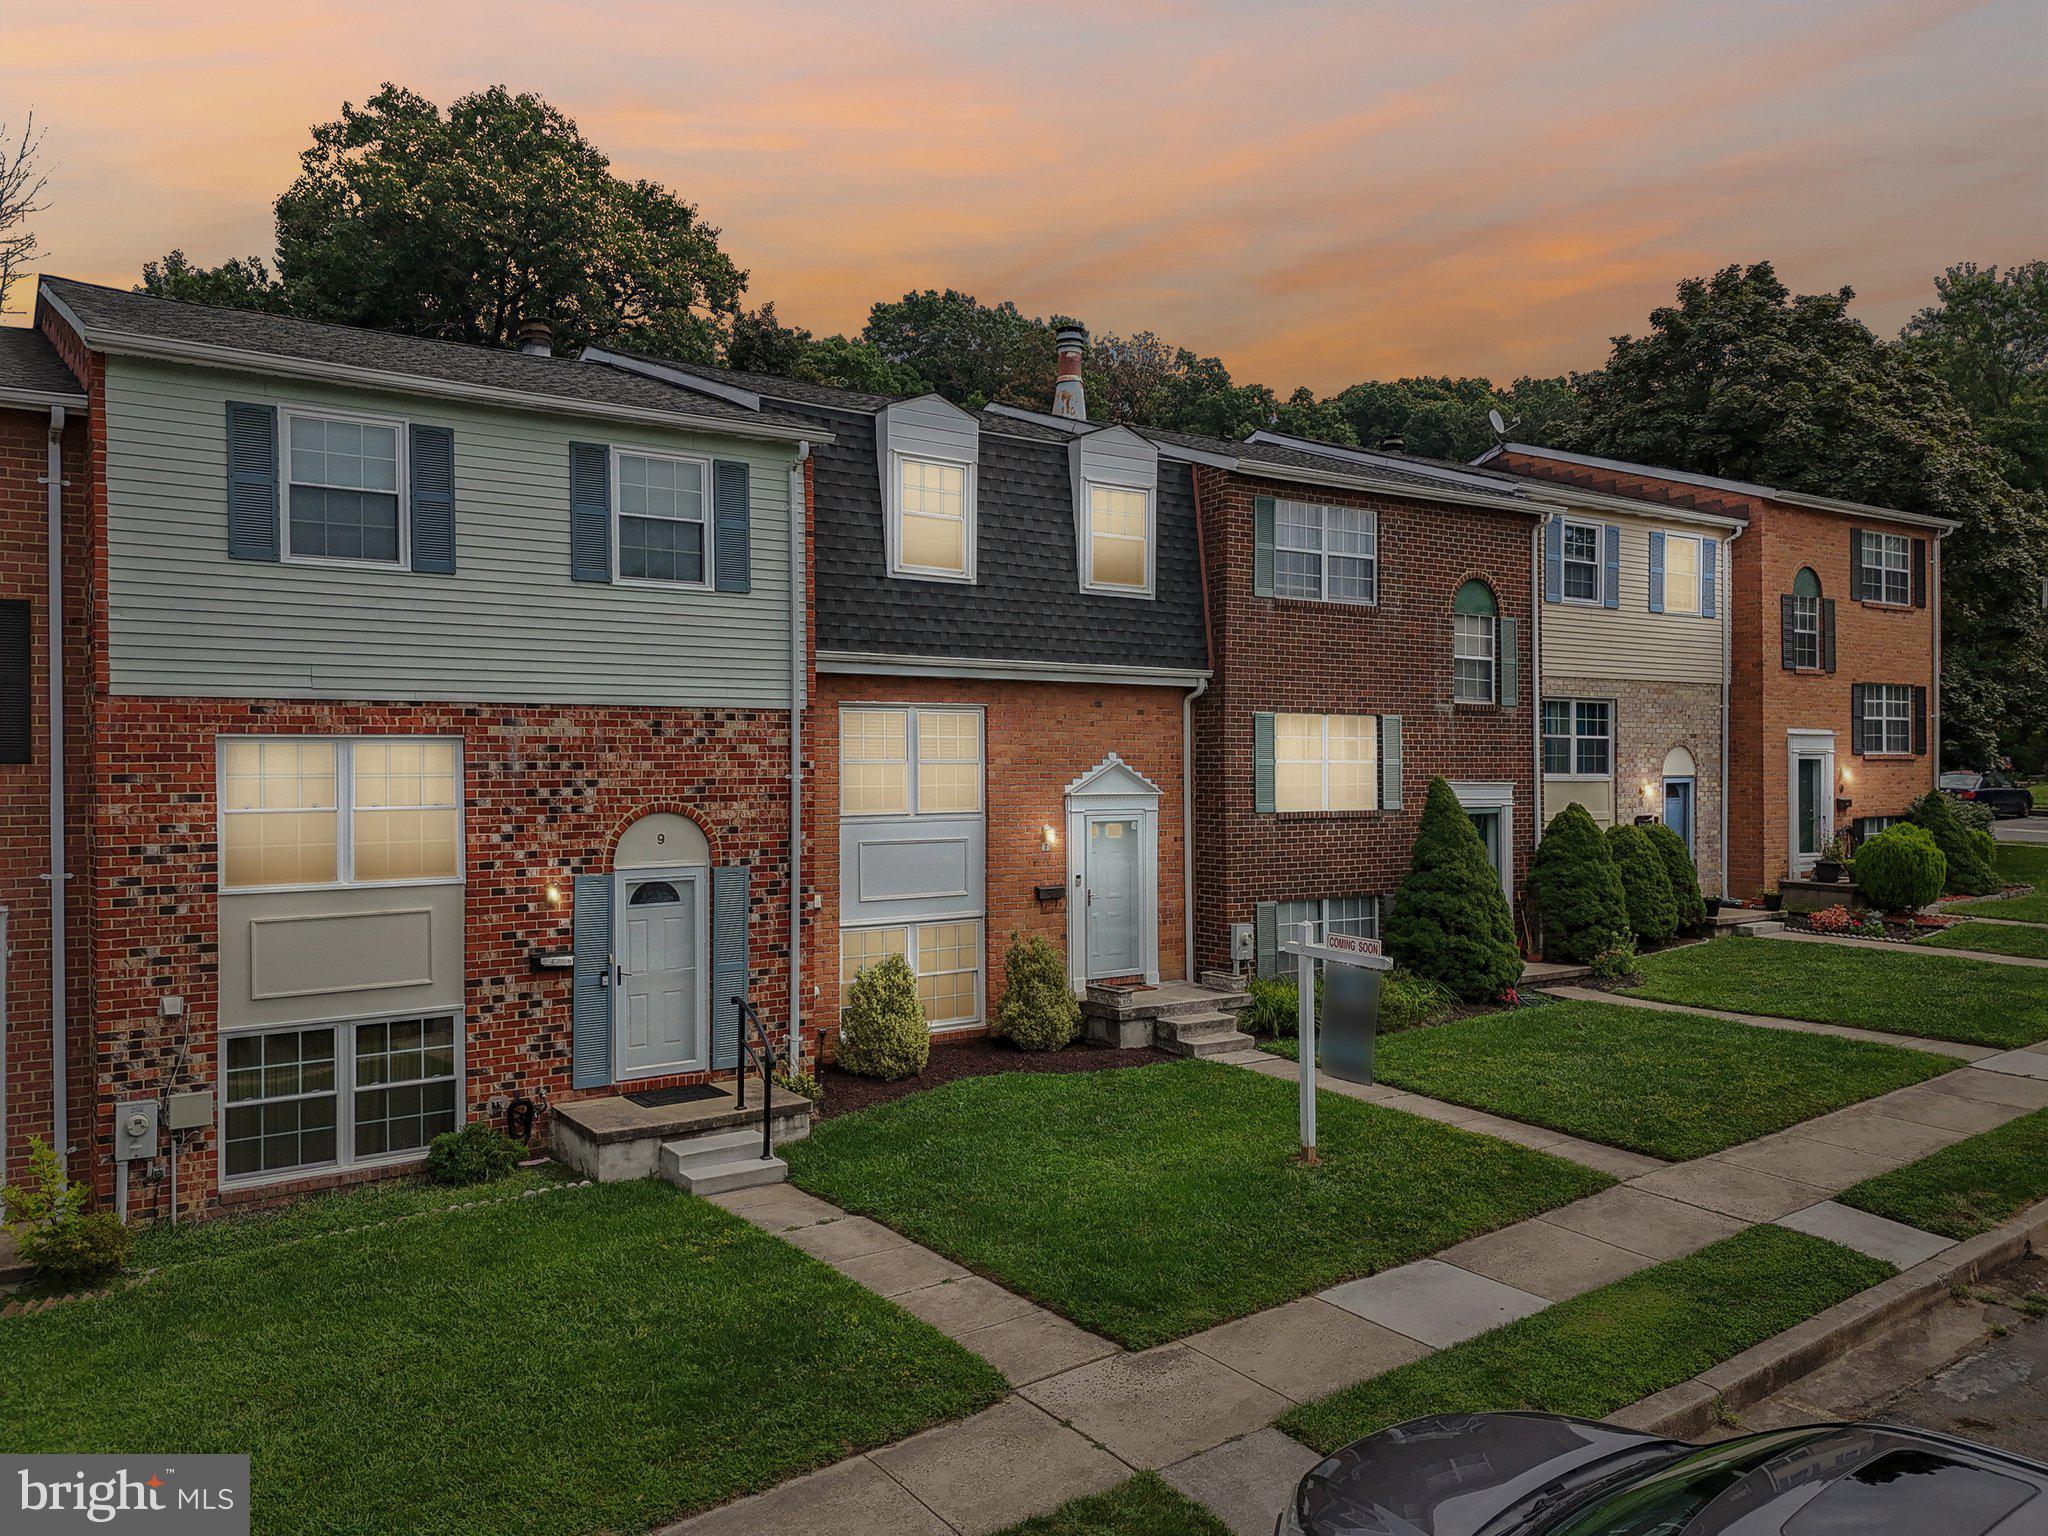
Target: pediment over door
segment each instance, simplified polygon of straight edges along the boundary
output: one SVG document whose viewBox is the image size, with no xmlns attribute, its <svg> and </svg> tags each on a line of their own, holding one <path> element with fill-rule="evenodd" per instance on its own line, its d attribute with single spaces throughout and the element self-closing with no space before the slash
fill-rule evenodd
<svg viewBox="0 0 2048 1536">
<path fill-rule="evenodd" d="M 1063 794 L 1068 798 L 1158 798 L 1161 792 L 1157 785 L 1112 753 L 1099 764 L 1067 785 Z"/>
</svg>

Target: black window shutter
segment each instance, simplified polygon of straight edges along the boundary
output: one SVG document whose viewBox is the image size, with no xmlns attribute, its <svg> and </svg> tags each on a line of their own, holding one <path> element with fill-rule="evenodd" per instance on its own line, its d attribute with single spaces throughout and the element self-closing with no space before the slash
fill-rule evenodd
<svg viewBox="0 0 2048 1536">
<path fill-rule="evenodd" d="M 1821 604 L 1822 644 L 1822 665 L 1825 672 L 1832 674 L 1836 671 L 1836 605 L 1833 599 L 1824 599 Z"/>
<path fill-rule="evenodd" d="M 1927 540 L 1915 537 L 1911 542 L 1912 560 L 1911 570 L 1912 590 L 1912 605 L 1917 608 L 1927 607 L 1926 577 L 1927 559 Z"/>
<path fill-rule="evenodd" d="M 1781 595 L 1781 664 L 1783 669 L 1792 670 L 1796 668 L 1795 626 L 1795 597 L 1790 594 Z"/>
<path fill-rule="evenodd" d="M 455 573 L 454 478 L 453 433 L 446 427 L 413 424 L 410 428 L 410 512 L 411 570 L 435 575 Z"/>
<path fill-rule="evenodd" d="M 1865 701 L 1866 685 L 1861 683 L 1852 684 L 1851 706 L 1852 710 L 1851 729 L 1852 755 L 1865 756 Z"/>
<path fill-rule="evenodd" d="M 21 764 L 31 762 L 32 633 L 30 604 L 25 601 L 0 602 L 0 763 Z"/>
<path fill-rule="evenodd" d="M 1925 755 L 1928 749 L 1927 736 L 1927 689 L 1923 686 L 1915 686 L 1912 690 L 1912 712 L 1913 752 L 1917 755 Z"/>
<path fill-rule="evenodd" d="M 1852 602 L 1864 600 L 1866 594 L 1864 589 L 1863 534 L 1862 530 L 1852 527 L 1849 531 L 1850 578 L 1849 591 Z"/>
</svg>

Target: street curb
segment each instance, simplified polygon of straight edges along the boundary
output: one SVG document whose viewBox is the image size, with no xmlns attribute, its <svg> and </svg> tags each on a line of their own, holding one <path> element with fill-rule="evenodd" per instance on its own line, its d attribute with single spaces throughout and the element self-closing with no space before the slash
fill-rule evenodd
<svg viewBox="0 0 2048 1536">
<path fill-rule="evenodd" d="M 1721 1422 L 1859 1346 L 1946 1301 L 1955 1285 L 1969 1286 L 1981 1276 L 2048 1246 L 2048 1200 L 2043 1200 L 1997 1229 L 1964 1241 L 1682 1383 L 1645 1398 L 1607 1417 L 1607 1423 L 1677 1438 L 1700 1439 Z"/>
</svg>

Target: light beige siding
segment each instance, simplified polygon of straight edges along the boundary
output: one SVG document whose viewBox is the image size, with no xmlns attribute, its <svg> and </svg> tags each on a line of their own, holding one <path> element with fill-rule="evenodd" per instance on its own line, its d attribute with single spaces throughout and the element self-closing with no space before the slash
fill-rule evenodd
<svg viewBox="0 0 2048 1536">
<path fill-rule="evenodd" d="M 120 694 L 597 703 L 775 708 L 789 705 L 788 590 L 790 446 L 530 413 L 114 357 L 108 360 L 108 624 L 112 688 Z M 348 409 L 452 428 L 455 443 L 457 575 L 437 576 L 319 564 L 234 561 L 227 556 L 225 410 L 228 400 Z M 571 440 L 747 461 L 751 467 L 751 593 L 742 594 L 576 583 L 570 579 L 568 481 Z"/>
<path fill-rule="evenodd" d="M 1723 676 L 1723 639 L 1729 615 L 1729 558 L 1725 544 L 1717 557 L 1715 618 L 1650 612 L 1649 604 L 1649 535 L 1654 527 L 1674 535 L 1720 537 L 1720 531 L 1675 522 L 1661 523 L 1604 512 L 1582 520 L 1620 526 L 1619 607 L 1612 609 L 1586 604 L 1545 602 L 1540 613 L 1542 670 L 1546 683 L 1555 676 L 1591 676 L 1669 682 L 1720 682 Z"/>
</svg>

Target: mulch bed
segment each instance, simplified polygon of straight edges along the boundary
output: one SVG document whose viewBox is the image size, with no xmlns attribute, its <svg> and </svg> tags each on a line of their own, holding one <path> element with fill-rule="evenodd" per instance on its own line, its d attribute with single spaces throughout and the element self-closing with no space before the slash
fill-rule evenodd
<svg viewBox="0 0 2048 1536">
<path fill-rule="evenodd" d="M 1946 915 L 1917 922 L 1896 914 L 1867 914 L 1863 917 L 1879 922 L 1884 930 L 1883 935 L 1815 924 L 1810 920 L 1814 914 L 1785 914 L 1787 930 L 1826 936 L 1845 936 L 1909 944 L 1954 924 L 1960 920 Z"/>
<path fill-rule="evenodd" d="M 834 1064 L 824 1068 L 821 1079 L 822 1101 L 817 1110 L 818 1119 L 827 1119 L 885 1103 L 959 1079 L 1008 1072 L 1083 1072 L 1131 1067 L 1178 1059 L 1153 1047 L 1123 1050 L 1078 1040 L 1057 1052 L 1025 1052 L 991 1037 L 981 1036 L 955 1041 L 935 1040 L 924 1073 L 894 1082 L 883 1082 L 847 1073 Z"/>
</svg>

